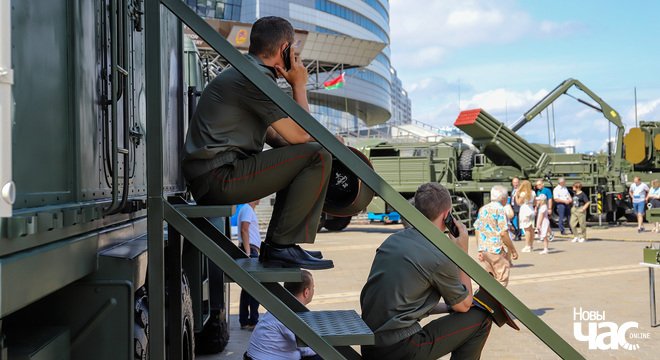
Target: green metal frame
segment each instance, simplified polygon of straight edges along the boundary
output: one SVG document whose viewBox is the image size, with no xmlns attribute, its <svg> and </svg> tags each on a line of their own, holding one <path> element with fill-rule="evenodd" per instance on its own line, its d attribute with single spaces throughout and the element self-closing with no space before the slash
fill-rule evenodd
<svg viewBox="0 0 660 360">
<path fill-rule="evenodd" d="M 623 155 L 623 147 L 624 127 L 620 115 L 610 106 L 592 91 L 579 81 L 570 77 L 561 83 L 524 114 L 511 126 L 511 130 L 515 132 L 539 114 L 562 95 L 567 93 L 570 88 L 574 86 L 585 93 L 598 104 L 600 108 L 581 99 L 576 100 L 602 113 L 605 118 L 617 127 L 617 133 L 616 154 L 612 164 L 612 171 L 615 177 L 620 173 Z"/>
<path fill-rule="evenodd" d="M 242 270 L 238 264 L 176 209 L 164 201 L 162 176 L 163 158 L 161 85 L 160 40 L 160 0 L 147 0 L 145 7 L 146 52 L 148 65 L 146 95 L 147 99 L 148 193 L 150 323 L 150 355 L 155 358 L 164 358 L 164 294 L 163 220 L 174 226 L 181 234 L 238 282 L 305 342 L 324 358 L 330 359 L 355 356 L 341 353 L 321 338 L 313 335 L 311 329 L 283 303 L 267 291 L 266 287 L 248 273 Z M 374 171 L 330 133 L 295 101 L 244 59 L 243 55 L 180 0 L 161 0 L 163 4 L 279 106 L 312 136 L 349 168 L 366 184 L 402 215 L 428 239 L 479 284 L 486 289 L 540 339 L 562 358 L 571 359 L 584 359 L 581 355 L 519 300 L 498 282 L 418 211 L 393 188 L 379 177 Z"/>
</svg>

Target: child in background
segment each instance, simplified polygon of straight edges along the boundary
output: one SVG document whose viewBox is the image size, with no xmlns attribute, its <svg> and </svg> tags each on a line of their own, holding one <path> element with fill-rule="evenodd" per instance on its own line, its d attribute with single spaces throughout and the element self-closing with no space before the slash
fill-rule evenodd
<svg viewBox="0 0 660 360">
<path fill-rule="evenodd" d="M 571 242 L 585 242 L 587 234 L 586 221 L 587 210 L 590 204 L 589 198 L 587 196 L 582 190 L 582 186 L 581 182 L 575 182 L 573 185 L 573 208 L 571 213 L 570 224 L 571 232 L 576 236 Z M 578 223 L 581 230 L 581 236 L 578 236 L 577 229 Z M 643 198 L 641 202 L 645 202 Z"/>
<path fill-rule="evenodd" d="M 539 234 L 540 238 L 543 242 L 544 246 L 544 250 L 539 253 L 541 254 L 549 254 L 548 245 L 548 236 L 550 225 L 548 214 L 548 205 L 547 196 L 541 193 L 536 199 L 538 209 L 538 213 L 536 222 L 537 230 Z"/>
</svg>

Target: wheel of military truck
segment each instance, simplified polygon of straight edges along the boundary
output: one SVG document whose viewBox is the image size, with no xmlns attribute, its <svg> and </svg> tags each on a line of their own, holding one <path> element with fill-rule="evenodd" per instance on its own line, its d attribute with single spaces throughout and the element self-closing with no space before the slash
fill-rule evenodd
<svg viewBox="0 0 660 360">
<path fill-rule="evenodd" d="M 463 150 L 459 158 L 458 169 L 458 179 L 463 181 L 466 180 L 472 180 L 472 170 L 474 166 L 474 157 L 478 151 L 471 149 Z"/>
<path fill-rule="evenodd" d="M 142 286 L 135 294 L 134 319 L 134 360 L 144 360 L 149 359 L 148 350 L 148 300 L 146 292 L 146 287 Z"/>
<path fill-rule="evenodd" d="M 331 219 L 326 219 L 324 226 L 327 230 L 332 231 L 340 231 L 347 227 L 350 223 L 352 217 L 348 216 L 346 217 L 334 217 Z"/>
<path fill-rule="evenodd" d="M 454 209 L 452 210 L 455 217 L 460 221 L 465 224 L 468 229 L 469 229 L 474 225 L 466 219 L 470 216 L 472 223 L 476 220 L 478 213 L 479 208 L 475 201 L 465 197 L 461 196 L 456 196 L 454 202 Z"/>
<path fill-rule="evenodd" d="M 215 354 L 221 352 L 227 345 L 229 341 L 229 328 L 226 319 L 226 312 L 225 308 L 218 310 L 211 310 L 209 319 L 204 326 L 202 331 L 197 334 L 196 343 L 196 350 L 198 354 Z"/>
<path fill-rule="evenodd" d="M 182 360 L 190 360 L 194 359 L 195 350 L 194 321 L 191 293 L 189 282 L 187 275 L 183 272 L 182 281 L 182 330 L 181 337 L 183 353 Z M 165 294 L 166 306 L 166 329 L 169 328 L 169 311 L 167 311 L 169 307 L 168 301 L 169 291 L 168 286 L 166 283 Z M 170 342 L 168 329 L 166 332 L 166 346 L 169 347 Z"/>
</svg>

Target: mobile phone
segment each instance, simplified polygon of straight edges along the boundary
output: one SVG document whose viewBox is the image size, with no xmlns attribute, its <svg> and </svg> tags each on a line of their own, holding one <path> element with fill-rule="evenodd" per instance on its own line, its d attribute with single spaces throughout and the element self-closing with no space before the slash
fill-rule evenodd
<svg viewBox="0 0 660 360">
<path fill-rule="evenodd" d="M 450 210 L 447 215 L 444 222 L 446 228 L 449 232 L 454 238 L 458 238 L 459 234 L 459 230 L 455 223 L 454 224 L 454 219 L 455 219 L 453 215 Z"/>
<path fill-rule="evenodd" d="M 283 56 L 285 68 L 288 72 L 291 68 L 291 64 L 290 53 L 291 43 L 288 43 L 288 44 L 283 51 Z"/>
</svg>

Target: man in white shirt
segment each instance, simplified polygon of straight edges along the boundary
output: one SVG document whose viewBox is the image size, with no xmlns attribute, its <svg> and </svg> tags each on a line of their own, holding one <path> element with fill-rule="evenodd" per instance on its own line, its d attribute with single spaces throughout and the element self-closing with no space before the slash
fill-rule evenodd
<svg viewBox="0 0 660 360">
<path fill-rule="evenodd" d="M 649 188 L 646 184 L 641 182 L 641 178 L 638 176 L 634 176 L 634 183 L 630 187 L 629 191 L 629 195 L 632 200 L 633 207 L 635 211 L 637 218 L 638 223 L 638 227 L 637 231 L 641 233 L 644 229 L 643 225 L 645 210 L 646 198 Z"/>
<path fill-rule="evenodd" d="M 566 183 L 565 179 L 561 176 L 558 180 L 558 184 L 553 191 L 553 199 L 556 204 L 558 215 L 558 226 L 561 234 L 565 235 L 564 219 L 570 219 L 571 213 L 571 209 L 572 197 L 565 185 Z"/>
<path fill-rule="evenodd" d="M 258 258 L 261 244 L 261 239 L 258 221 L 254 210 L 261 200 L 255 200 L 244 205 L 239 211 L 237 219 L 239 247 L 243 250 L 252 258 Z M 259 321 L 259 315 L 258 310 L 259 306 L 259 302 L 243 289 L 240 296 L 239 311 L 239 322 L 242 329 L 252 330 Z"/>
<path fill-rule="evenodd" d="M 244 356 L 244 360 L 323 360 L 309 347 L 297 348 L 295 335 L 268 311 L 262 318 L 255 328 L 251 337 L 248 349 Z M 284 287 L 304 305 L 309 304 L 312 300 L 314 293 L 314 280 L 311 273 L 302 269 L 302 282 L 288 282 L 284 283 Z"/>
</svg>

